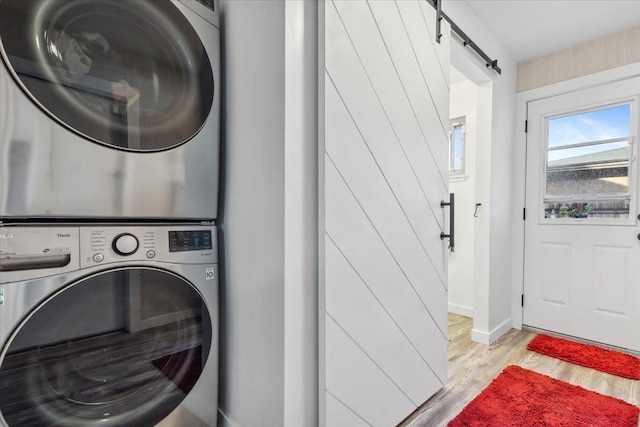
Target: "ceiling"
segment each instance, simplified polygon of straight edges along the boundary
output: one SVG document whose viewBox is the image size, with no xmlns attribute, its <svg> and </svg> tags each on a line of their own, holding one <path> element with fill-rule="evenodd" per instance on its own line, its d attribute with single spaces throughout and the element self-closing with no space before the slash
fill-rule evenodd
<svg viewBox="0 0 640 427">
<path fill-rule="evenodd" d="M 483 24 L 495 35 L 516 62 L 524 61 L 551 53 L 591 40 L 640 25 L 640 0 L 466 0 L 465 2 L 478 17 Z M 442 7 L 446 13 L 446 0 Z M 474 34 L 467 34 L 473 39 Z M 486 53 L 491 56 L 491 52 Z"/>
</svg>

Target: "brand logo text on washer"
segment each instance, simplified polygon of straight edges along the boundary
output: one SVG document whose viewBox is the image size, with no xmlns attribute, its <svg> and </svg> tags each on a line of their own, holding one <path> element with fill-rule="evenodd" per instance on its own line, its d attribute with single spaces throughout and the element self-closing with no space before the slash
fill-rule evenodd
<svg viewBox="0 0 640 427">
<path fill-rule="evenodd" d="M 71 237 L 70 233 L 64 234 L 58 233 L 57 236 L 61 238 L 70 237 Z"/>
<path fill-rule="evenodd" d="M 9 233 L 5 234 L 0 233 L 0 239 L 13 239 L 14 237 L 13 235 Z"/>
</svg>

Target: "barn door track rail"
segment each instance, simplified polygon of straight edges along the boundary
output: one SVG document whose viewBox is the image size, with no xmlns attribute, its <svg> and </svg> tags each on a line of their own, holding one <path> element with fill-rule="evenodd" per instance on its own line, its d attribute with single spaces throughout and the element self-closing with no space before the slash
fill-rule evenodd
<svg viewBox="0 0 640 427">
<path fill-rule="evenodd" d="M 471 39 L 467 34 L 463 32 L 461 28 L 455 24 L 451 18 L 442 11 L 442 0 L 424 0 L 429 4 L 436 9 L 436 40 L 439 44 L 442 36 L 441 29 L 441 22 L 444 18 L 451 26 L 452 31 L 462 40 L 464 46 L 468 46 L 479 56 L 484 60 L 487 67 L 492 69 L 499 74 L 501 74 L 501 69 L 499 68 L 497 59 L 493 60 L 476 44 Z"/>
</svg>

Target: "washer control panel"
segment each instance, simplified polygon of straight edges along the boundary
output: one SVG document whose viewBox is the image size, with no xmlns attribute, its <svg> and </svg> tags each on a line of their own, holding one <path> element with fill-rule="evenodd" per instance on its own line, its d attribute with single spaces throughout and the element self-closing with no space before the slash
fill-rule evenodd
<svg viewBox="0 0 640 427">
<path fill-rule="evenodd" d="M 214 225 L 188 225 L 136 226 L 71 226 L 62 225 L 58 227 L 38 226 L 0 225 L 0 284 L 35 279 L 75 271 L 79 269 L 124 262 L 152 262 L 182 264 L 214 264 L 218 263 L 217 240 L 217 230 Z M 209 267 L 206 272 L 214 277 L 214 267 Z"/>
<path fill-rule="evenodd" d="M 80 260 L 82 268 L 115 262 L 132 261 L 151 261 L 192 264 L 206 264 L 217 263 L 217 255 L 216 244 L 217 236 L 215 226 L 188 225 L 168 226 L 132 227 L 122 226 L 87 227 L 80 228 Z"/>
</svg>

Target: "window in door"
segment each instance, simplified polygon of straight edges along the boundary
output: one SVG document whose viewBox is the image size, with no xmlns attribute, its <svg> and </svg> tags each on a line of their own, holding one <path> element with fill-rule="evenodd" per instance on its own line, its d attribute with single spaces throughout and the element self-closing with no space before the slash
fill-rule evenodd
<svg viewBox="0 0 640 427">
<path fill-rule="evenodd" d="M 544 206 L 545 218 L 553 219 L 562 218 L 629 218 L 633 182 L 630 178 L 633 141 L 633 117 L 636 113 L 631 101 L 572 112 L 546 118 L 546 151 L 544 193 Z"/>
<path fill-rule="evenodd" d="M 464 175 L 465 169 L 465 117 L 459 117 L 461 118 L 452 119 L 450 123 L 449 138 L 449 176 L 460 176 Z"/>
</svg>

